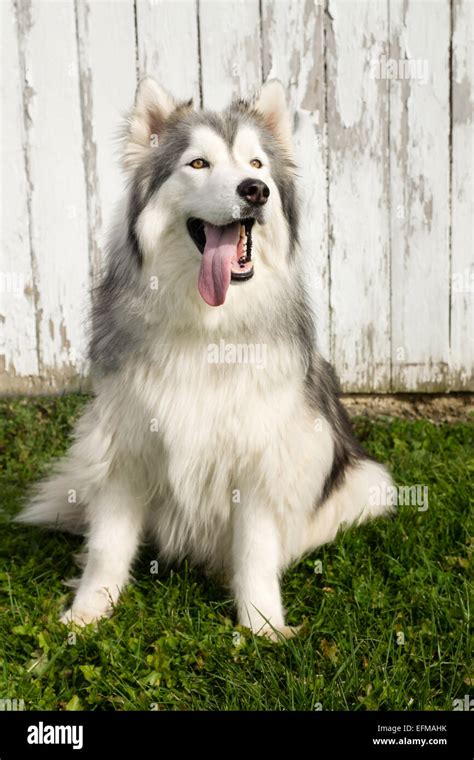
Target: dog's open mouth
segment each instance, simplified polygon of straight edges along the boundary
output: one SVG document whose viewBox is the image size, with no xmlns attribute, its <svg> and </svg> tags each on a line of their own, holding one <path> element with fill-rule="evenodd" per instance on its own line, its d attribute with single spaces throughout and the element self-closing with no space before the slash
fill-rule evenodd
<svg viewBox="0 0 474 760">
<path fill-rule="evenodd" d="M 250 279 L 254 272 L 253 263 L 251 259 L 252 245 L 252 228 L 255 220 L 250 218 L 243 219 L 227 225 L 216 226 L 196 218 L 189 218 L 187 222 L 188 232 L 202 255 L 202 259 L 198 284 L 200 294 L 209 305 L 216 306 L 223 304 L 231 281 L 244 281 Z"/>
</svg>

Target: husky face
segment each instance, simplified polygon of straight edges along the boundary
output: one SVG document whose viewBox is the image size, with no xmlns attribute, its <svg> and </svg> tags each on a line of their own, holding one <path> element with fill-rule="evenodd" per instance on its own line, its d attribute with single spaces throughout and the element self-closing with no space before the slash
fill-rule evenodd
<svg viewBox="0 0 474 760">
<path fill-rule="evenodd" d="M 263 224 L 268 211 L 271 192 L 270 186 L 276 191 L 270 172 L 269 160 L 262 147 L 255 131 L 249 127 L 240 127 L 232 146 L 227 145 L 222 137 L 209 126 L 201 126 L 192 130 L 189 147 L 184 151 L 177 168 L 168 182 L 170 192 L 174 194 L 180 208 L 193 217 L 216 226 L 224 226 L 243 218 L 257 219 Z"/>
<path fill-rule="evenodd" d="M 221 114 L 193 110 L 190 103 L 177 105 L 153 80 L 145 80 L 139 89 L 125 153 L 125 164 L 132 172 L 132 191 L 129 212 L 129 229 L 138 259 L 152 262 L 155 269 L 166 269 L 169 281 L 170 266 L 180 267 L 181 277 L 192 277 L 204 301 L 211 306 L 223 306 L 231 282 L 250 280 L 254 274 L 254 255 L 265 254 L 266 242 L 279 239 L 278 249 L 289 255 L 297 238 L 296 205 L 289 119 L 286 110 L 283 88 L 276 82 L 270 83 L 256 104 L 238 101 Z M 267 263 L 278 267 L 278 262 L 267 256 Z"/>
<path fill-rule="evenodd" d="M 190 144 L 180 157 L 173 173 L 163 186 L 161 193 L 174 207 L 174 218 L 185 219 L 188 232 L 201 257 L 198 285 L 202 297 L 210 306 L 223 305 L 230 281 L 245 281 L 253 276 L 252 248 L 254 223 L 264 224 L 268 216 L 270 202 L 278 192 L 270 174 L 269 159 L 261 145 L 255 130 L 249 127 L 239 127 L 233 144 L 229 145 L 211 126 L 201 125 L 190 130 Z"/>
</svg>

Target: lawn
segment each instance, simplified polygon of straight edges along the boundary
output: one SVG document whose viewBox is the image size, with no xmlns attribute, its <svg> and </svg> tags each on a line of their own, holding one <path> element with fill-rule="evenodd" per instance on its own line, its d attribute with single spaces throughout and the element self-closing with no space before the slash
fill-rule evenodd
<svg viewBox="0 0 474 760">
<path fill-rule="evenodd" d="M 282 644 L 273 644 L 235 626 L 233 606 L 223 587 L 184 565 L 171 569 L 156 565 L 152 547 L 144 548 L 135 567 L 135 582 L 125 593 L 112 619 L 101 622 L 99 629 L 72 634 L 58 622 L 58 612 L 68 593 L 61 581 L 77 574 L 72 556 L 81 546 L 78 538 L 9 524 L 9 517 L 17 512 L 29 485 L 50 468 L 51 459 L 66 450 L 71 427 L 86 400 L 82 395 L 54 398 L 2 400 L 0 410 L 5 429 L 1 454 L 0 629 L 0 697 L 23 700 L 24 709 L 207 710 L 452 710 L 452 700 L 471 693 L 474 674 L 469 662 L 469 513 L 472 508 L 474 433 L 472 423 L 434 424 L 425 420 L 410 421 L 385 417 L 355 419 L 356 430 L 368 450 L 389 465 L 399 485 L 428 485 L 429 508 L 422 512 L 415 506 L 401 506 L 396 518 L 354 529 L 291 568 L 284 577 L 283 591 L 289 624 L 305 623 L 301 636 Z"/>
</svg>

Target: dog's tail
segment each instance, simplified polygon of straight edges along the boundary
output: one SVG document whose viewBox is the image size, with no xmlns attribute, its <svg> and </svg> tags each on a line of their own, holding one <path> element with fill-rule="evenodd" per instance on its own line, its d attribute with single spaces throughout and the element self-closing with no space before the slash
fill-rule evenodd
<svg viewBox="0 0 474 760">
<path fill-rule="evenodd" d="M 37 485 L 23 509 L 14 519 L 15 523 L 35 525 L 83 535 L 86 529 L 85 504 L 81 499 L 66 466 L 67 462 L 62 462 L 52 476 Z"/>
<path fill-rule="evenodd" d="M 387 470 L 383 465 L 367 459 L 361 460 L 348 469 L 343 483 L 316 510 L 311 522 L 306 541 L 305 551 L 312 551 L 322 545 L 335 539 L 339 530 L 355 525 L 360 525 L 372 519 L 393 514 L 396 508 L 396 497 L 394 484 Z"/>
<path fill-rule="evenodd" d="M 89 407 L 79 421 L 75 433 L 75 440 L 67 456 L 58 463 L 50 476 L 35 487 L 23 509 L 13 520 L 18 523 L 43 526 L 73 533 L 84 534 L 87 528 L 87 506 L 90 502 L 96 489 L 102 484 L 108 473 L 110 465 L 110 436 L 104 435 L 100 425 L 94 417 L 93 410 Z"/>
</svg>

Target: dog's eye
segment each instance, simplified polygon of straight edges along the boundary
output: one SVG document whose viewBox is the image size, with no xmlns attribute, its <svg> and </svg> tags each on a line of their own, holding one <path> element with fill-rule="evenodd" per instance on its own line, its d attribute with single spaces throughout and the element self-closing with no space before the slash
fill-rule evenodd
<svg viewBox="0 0 474 760">
<path fill-rule="evenodd" d="M 201 158 L 197 158 L 190 162 L 188 165 L 195 169 L 197 169 L 208 168 L 210 164 L 206 160 Z"/>
<path fill-rule="evenodd" d="M 262 163 L 259 159 L 256 158 L 252 160 L 251 159 L 250 164 L 253 168 L 258 168 L 256 169 L 262 168 L 263 164 Z"/>
</svg>

